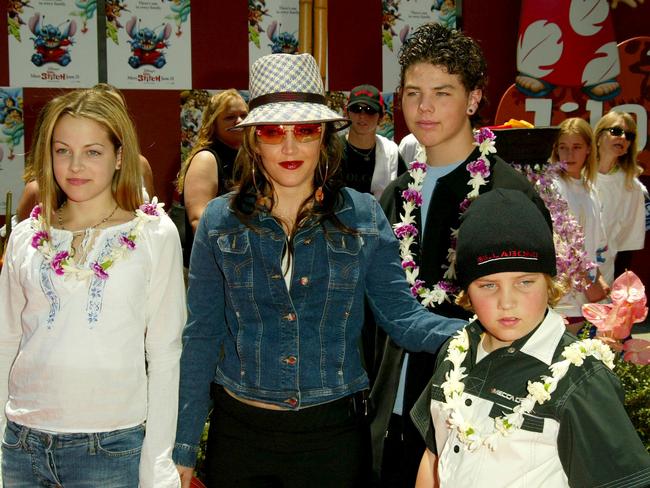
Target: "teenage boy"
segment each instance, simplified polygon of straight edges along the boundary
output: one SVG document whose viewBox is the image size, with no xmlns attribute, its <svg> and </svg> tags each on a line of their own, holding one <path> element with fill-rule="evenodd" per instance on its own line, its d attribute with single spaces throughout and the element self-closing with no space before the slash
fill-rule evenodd
<svg viewBox="0 0 650 488">
<path fill-rule="evenodd" d="M 382 96 L 378 89 L 372 85 L 365 84 L 356 87 L 351 90 L 347 105 L 347 115 L 352 122 L 347 135 L 343 137 L 342 174 L 347 186 L 351 187 L 361 192 L 371 193 L 378 199 L 388 184 L 407 169 L 399 153 L 397 145 L 392 141 L 376 133 L 379 123 L 385 112 L 385 104 Z"/>
<path fill-rule="evenodd" d="M 473 188 L 468 184 L 472 176 L 467 168 L 480 156 L 480 149 L 475 145 L 472 129 L 478 123 L 480 110 L 484 103 L 483 92 L 486 85 L 487 69 L 482 51 L 475 41 L 461 33 L 437 24 L 426 24 L 417 29 L 400 51 L 401 78 L 400 89 L 402 111 L 409 130 L 426 151 L 426 175 L 422 190 L 422 206 L 414 212 L 418 233 L 409 252 L 419 267 L 419 278 L 431 289 L 442 279 L 449 264 L 448 255 L 452 245 L 452 230 L 459 227 L 460 206 Z M 371 394 L 371 404 L 375 405 L 372 425 L 373 461 L 374 473 L 381 472 L 382 486 L 398 487 L 405 486 L 412 487 L 416 477 L 419 461 L 425 446 L 408 416 L 409 411 L 431 377 L 436 356 L 422 353 L 408 354 L 378 331 L 373 351 L 376 361 L 368 366 L 374 379 Z M 543 203 L 527 180 L 496 155 L 489 154 L 489 174 L 479 189 L 480 194 L 497 187 L 513 188 L 522 191 L 540 207 L 550 222 L 550 217 Z M 380 201 L 391 223 L 399 223 L 404 212 L 403 192 L 414 180 L 408 171 L 386 188 Z M 449 300 L 435 306 L 435 312 L 447 317 L 468 318 L 469 314 Z"/>
<path fill-rule="evenodd" d="M 461 218 L 456 253 L 460 291 L 456 303 L 475 313 L 477 318 L 442 346 L 431 382 L 410 414 L 428 444 L 420 466 L 416 488 L 506 487 L 523 486 L 532 488 L 561 487 L 642 487 L 650 486 L 650 458 L 624 409 L 622 386 L 612 370 L 614 353 L 598 339 L 579 341 L 567 332 L 562 317 L 551 309 L 561 297 L 562 291 L 553 280 L 556 270 L 552 232 L 538 208 L 518 190 L 496 189 L 478 197 Z"/>
</svg>

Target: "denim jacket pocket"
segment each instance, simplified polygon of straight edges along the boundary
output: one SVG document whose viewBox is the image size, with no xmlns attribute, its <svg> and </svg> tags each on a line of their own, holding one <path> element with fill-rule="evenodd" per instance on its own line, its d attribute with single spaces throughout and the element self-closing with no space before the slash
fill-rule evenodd
<svg viewBox="0 0 650 488">
<path fill-rule="evenodd" d="M 332 289 L 351 289 L 355 287 L 359 279 L 360 267 L 360 251 L 363 244 L 363 240 L 361 236 L 342 232 L 329 232 L 326 238 L 328 254 L 328 258 L 330 266 L 330 282 L 329 284 Z"/>
<path fill-rule="evenodd" d="M 250 288 L 253 286 L 253 261 L 249 239 L 248 231 L 244 230 L 241 231 L 217 235 L 217 244 L 223 257 L 223 271 L 227 282 L 230 287 L 235 288 L 243 287 Z"/>
</svg>

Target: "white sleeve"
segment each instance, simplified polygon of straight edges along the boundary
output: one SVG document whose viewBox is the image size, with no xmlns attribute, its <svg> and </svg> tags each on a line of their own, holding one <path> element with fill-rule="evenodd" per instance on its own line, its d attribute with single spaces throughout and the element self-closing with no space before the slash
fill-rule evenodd
<svg viewBox="0 0 650 488">
<path fill-rule="evenodd" d="M 10 237 L 7 248 L 3 267 L 0 273 L 0 405 L 1 409 L 0 416 L 0 439 L 3 434 L 6 421 L 5 414 L 5 407 L 8 400 L 8 382 L 11 366 L 16 356 L 22 335 L 21 315 L 27 301 L 20 283 L 17 265 L 21 260 L 17 259 L 16 254 L 18 250 L 15 244 L 29 238 L 25 232 L 18 232 L 14 231 Z"/>
<path fill-rule="evenodd" d="M 181 337 L 186 317 L 185 289 L 182 269 L 182 254 L 178 233 L 170 218 L 163 214 L 158 225 L 150 234 L 150 242 L 152 268 L 146 307 L 147 325 L 145 343 L 147 364 L 148 392 L 146 431 L 140 462 L 140 488 L 176 488 L 180 486 L 180 480 L 171 456 L 175 440 L 178 406 L 179 364 L 182 346 Z"/>
<path fill-rule="evenodd" d="M 643 249 L 645 236 L 645 217 L 644 194 L 644 186 L 635 178 L 633 190 L 628 190 L 630 193 L 628 202 L 625 213 L 626 218 L 621 223 L 621 229 L 619 233 L 620 239 L 617 251 L 622 251 Z"/>
</svg>

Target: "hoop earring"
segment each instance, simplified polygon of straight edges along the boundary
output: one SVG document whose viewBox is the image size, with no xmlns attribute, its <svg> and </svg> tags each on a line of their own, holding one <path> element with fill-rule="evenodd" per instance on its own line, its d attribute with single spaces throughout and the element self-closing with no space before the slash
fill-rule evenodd
<svg viewBox="0 0 650 488">
<path fill-rule="evenodd" d="M 328 173 L 328 159 L 326 162 L 325 175 L 322 179 L 321 185 L 317 188 L 315 192 L 314 197 L 317 203 L 321 204 L 323 202 L 324 198 L 324 193 L 323 188 L 325 185 L 327 179 Z"/>
</svg>

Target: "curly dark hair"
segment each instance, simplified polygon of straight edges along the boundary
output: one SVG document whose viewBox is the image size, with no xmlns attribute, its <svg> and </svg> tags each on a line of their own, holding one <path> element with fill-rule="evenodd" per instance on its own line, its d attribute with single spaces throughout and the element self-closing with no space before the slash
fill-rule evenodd
<svg viewBox="0 0 650 488">
<path fill-rule="evenodd" d="M 402 46 L 399 52 L 400 74 L 400 92 L 403 88 L 405 73 L 414 64 L 424 62 L 445 68 L 449 74 L 458 75 L 463 85 L 468 92 L 477 89 L 485 90 L 487 83 L 487 65 L 482 50 L 476 41 L 457 30 L 453 30 L 436 23 L 430 23 L 419 26 Z M 477 110 L 470 118 L 474 126 L 480 119 L 480 111 L 487 101 L 484 93 Z"/>
</svg>

